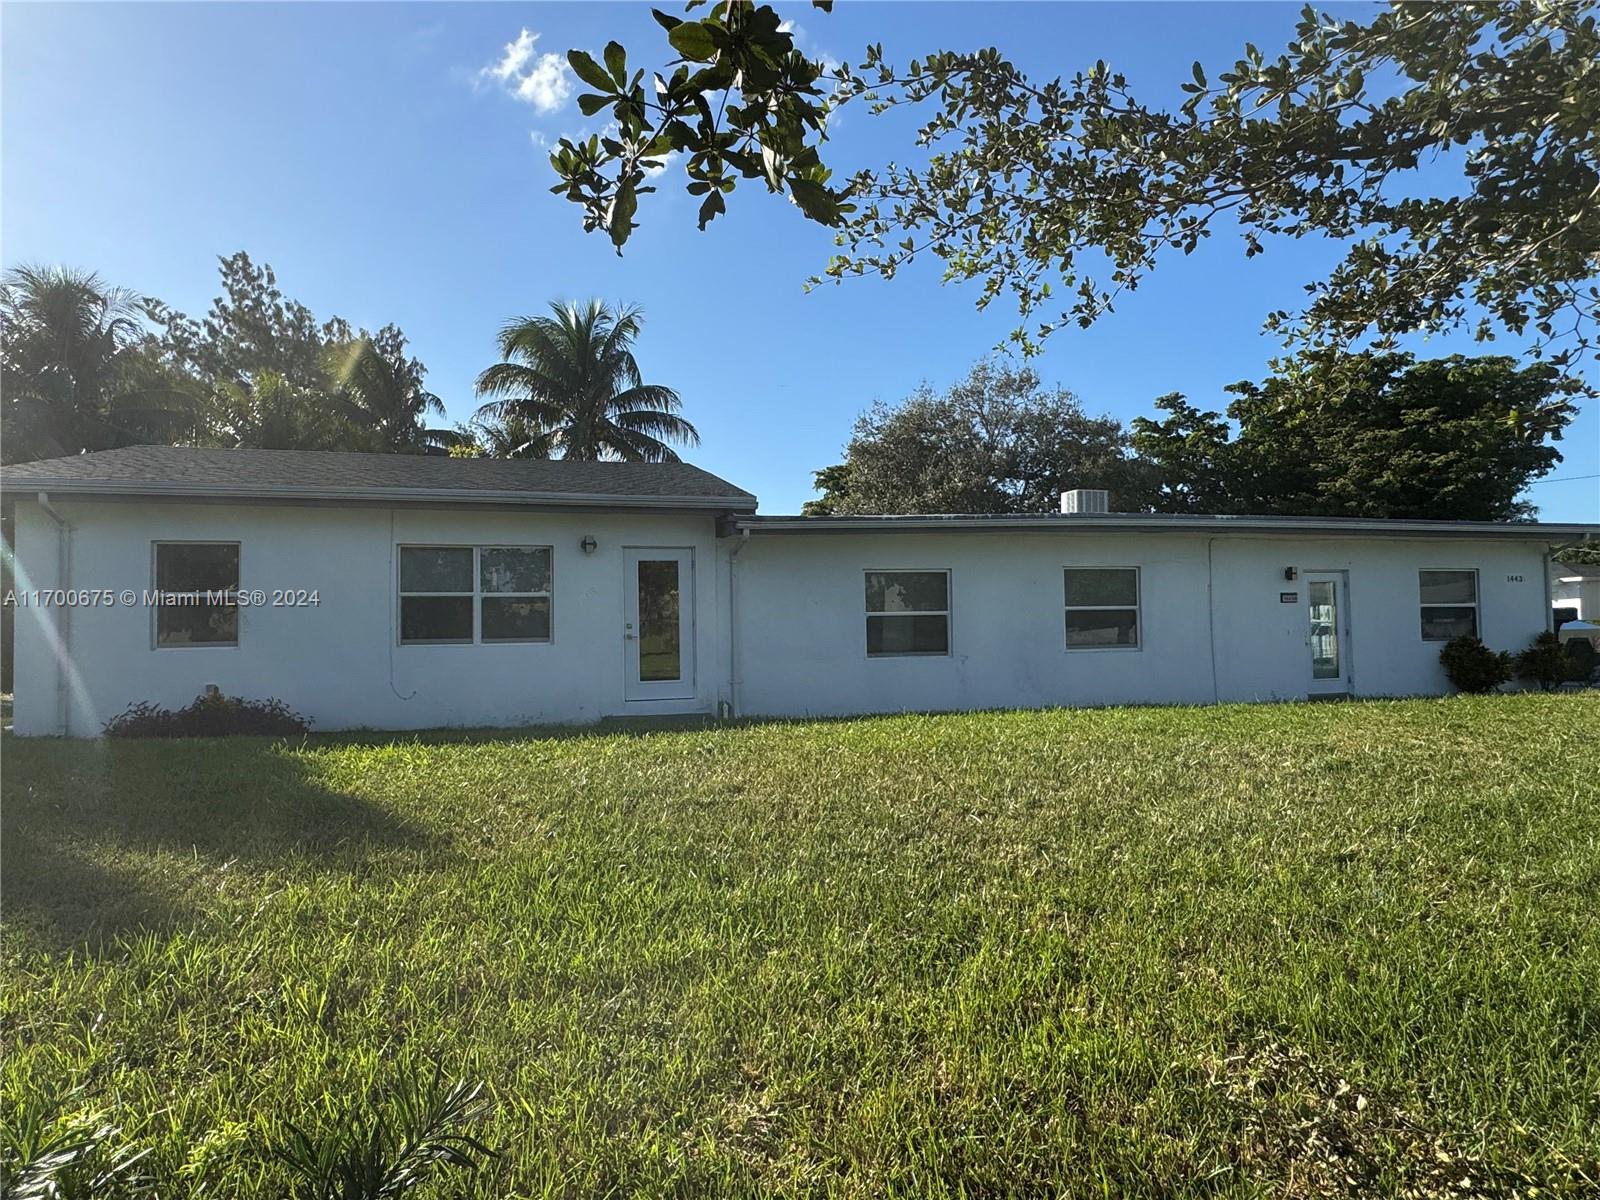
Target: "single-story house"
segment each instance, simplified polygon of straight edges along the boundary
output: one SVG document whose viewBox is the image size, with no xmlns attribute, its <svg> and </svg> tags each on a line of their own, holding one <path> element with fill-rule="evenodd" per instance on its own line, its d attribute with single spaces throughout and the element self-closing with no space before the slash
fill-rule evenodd
<svg viewBox="0 0 1600 1200">
<path fill-rule="evenodd" d="M 17 575 L 14 722 L 17 733 L 93 735 L 134 701 L 181 707 L 211 684 L 229 695 L 280 699 L 325 729 L 574 723 L 625 714 L 794 715 L 1391 695 L 1448 691 L 1437 653 L 1450 636 L 1474 632 L 1495 648 L 1520 648 L 1551 623 L 1549 547 L 1600 534 L 1600 526 L 1108 513 L 1101 492 L 1068 493 L 1061 513 L 1025 516 L 806 517 L 756 515 L 757 497 L 692 465 L 488 460 L 351 453 L 136 447 L 8 467 L 0 481 L 14 511 Z"/>
</svg>

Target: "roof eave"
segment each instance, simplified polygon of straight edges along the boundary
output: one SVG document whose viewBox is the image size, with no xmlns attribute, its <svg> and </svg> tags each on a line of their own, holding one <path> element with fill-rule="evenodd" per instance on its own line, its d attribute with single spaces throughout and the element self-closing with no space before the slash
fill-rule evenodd
<svg viewBox="0 0 1600 1200">
<path fill-rule="evenodd" d="M 1251 534 L 1316 534 L 1337 536 L 1498 537 L 1552 541 L 1600 537 L 1600 525 L 1422 521 L 1362 519 L 1215 517 L 1186 517 L 1174 519 L 1128 515 L 1075 514 L 1068 516 L 985 517 L 981 516 L 879 517 L 821 517 L 753 516 L 735 518 L 729 523 L 734 532 L 797 534 L 915 532 L 1080 532 Z"/>
<path fill-rule="evenodd" d="M 752 513 L 758 501 L 752 496 L 692 496 L 632 495 L 609 493 L 560 493 L 494 489 L 437 489 L 366 487 L 335 488 L 286 486 L 269 488 L 221 485 L 94 480 L 7 478 L 0 486 L 6 495 L 25 496 L 42 492 L 67 496 L 119 498 L 174 498 L 336 502 L 378 502 L 402 504 L 466 504 L 577 507 L 634 507 Z"/>
</svg>

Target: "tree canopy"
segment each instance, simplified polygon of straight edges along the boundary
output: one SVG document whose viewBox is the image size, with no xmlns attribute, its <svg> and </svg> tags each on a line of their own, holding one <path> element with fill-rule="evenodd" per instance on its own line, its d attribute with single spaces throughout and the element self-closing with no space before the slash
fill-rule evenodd
<svg viewBox="0 0 1600 1200">
<path fill-rule="evenodd" d="M 1359 21 L 1304 10 L 1292 41 L 1275 55 L 1250 44 L 1212 77 L 1199 62 L 1181 85 L 1189 98 L 1175 110 L 1142 102 L 1117 70 L 1098 61 L 1069 76 L 1035 82 L 996 49 L 934 51 L 897 68 L 873 45 L 858 64 L 830 70 L 804 54 L 770 5 L 722 0 L 693 20 L 655 13 L 665 32 L 667 62 L 648 79 L 614 40 L 597 59 L 576 49 L 568 60 L 590 92 L 578 98 L 585 114 L 608 113 L 616 127 L 586 141 L 563 139 L 551 157 L 560 192 L 582 207 L 586 229 L 604 229 L 621 251 L 634 227 L 649 168 L 669 151 L 684 154 L 689 193 L 701 197 L 700 227 L 721 213 L 740 179 L 789 197 L 807 218 L 837 230 L 843 247 L 821 276 L 894 275 L 911 261 L 932 254 L 950 279 L 981 282 L 980 306 L 1009 293 L 1025 320 L 1013 336 L 1026 349 L 1064 323 L 1092 324 L 1172 253 L 1188 254 L 1217 229 L 1237 229 L 1247 256 L 1265 251 L 1273 236 L 1330 238 L 1344 245 L 1344 258 L 1325 279 L 1310 281 L 1304 309 L 1267 314 L 1268 325 L 1299 346 L 1389 346 L 1399 334 L 1470 326 L 1477 336 L 1531 332 L 1559 364 L 1591 347 L 1600 301 L 1600 34 L 1593 0 L 1394 3 Z M 829 112 L 850 104 L 924 111 L 915 162 L 864 169 L 836 185 L 822 156 Z M 1455 188 L 1440 187 L 1439 163 L 1460 168 Z"/>
<path fill-rule="evenodd" d="M 1239 427 L 1235 437 L 1221 413 L 1199 410 L 1177 393 L 1156 401 L 1166 419 L 1134 418 L 1132 444 L 1161 483 L 1154 507 L 1163 511 L 1507 521 L 1532 516 L 1533 507 L 1517 499 L 1530 482 L 1548 472 L 1561 457 L 1554 445 L 1576 412 L 1570 398 L 1581 386 L 1546 362 L 1522 367 L 1508 356 L 1454 357 L 1418 362 L 1408 353 L 1367 354 L 1290 364 L 1263 383 L 1240 382 L 1225 389 L 1235 397 L 1225 415 Z"/>
<path fill-rule="evenodd" d="M 18 267 L 6 273 L 0 292 L 5 334 L 1 355 L 6 463 L 144 443 L 440 453 L 461 439 L 458 432 L 430 427 L 427 419 L 445 414 L 442 401 L 425 387 L 426 367 L 406 352 L 406 336 L 392 323 L 371 334 L 338 317 L 320 323 L 306 306 L 284 296 L 269 265 L 257 266 L 242 252 L 220 260 L 223 291 L 202 319 L 194 320 L 155 299 L 107 284 L 92 273 L 57 267 Z"/>
<path fill-rule="evenodd" d="M 271 268 L 240 252 L 219 260 L 223 291 L 199 321 L 161 304 L 152 304 L 164 356 L 190 379 L 202 412 L 198 441 L 231 446 L 441 453 L 460 438 L 455 431 L 429 426 L 429 418 L 444 416 L 444 403 L 425 387 L 426 366 L 408 354 L 405 334 L 391 323 L 370 334 L 337 315 L 321 322 L 307 305 L 284 295 Z"/>
<path fill-rule="evenodd" d="M 1524 366 L 1502 356 L 1417 361 L 1407 353 L 1373 353 L 1290 360 L 1265 381 L 1235 383 L 1225 413 L 1200 409 L 1177 393 L 1156 400 L 1162 418 L 1136 417 L 1127 430 L 1112 416 L 1090 416 L 1071 392 L 1043 387 L 1034 371 L 995 361 L 981 362 L 947 392 L 924 385 L 898 404 L 876 403 L 858 419 L 842 462 L 815 473 L 820 498 L 805 506 L 809 514 L 1054 512 L 1062 491 L 1080 487 L 1107 489 L 1113 510 L 1493 521 L 1527 519 L 1535 510 L 1520 494 L 1561 460 L 1556 445 L 1574 415 L 1579 383 L 1547 362 Z"/>
<path fill-rule="evenodd" d="M 192 398 L 180 379 L 162 367 L 148 324 L 150 301 L 125 289 L 112 287 L 93 273 L 58 267 L 21 266 L 7 272 L 0 286 L 0 321 L 5 331 L 0 346 L 0 393 L 3 397 L 4 461 L 8 463 L 147 442 L 182 440 L 193 426 Z"/>
<path fill-rule="evenodd" d="M 1154 497 L 1146 471 L 1130 457 L 1128 436 L 1115 417 L 1088 415 L 1074 395 L 1061 388 L 1046 389 L 1031 369 L 988 360 L 977 363 L 961 381 L 942 393 L 925 384 L 896 406 L 878 402 L 857 420 L 842 463 L 815 473 L 823 497 L 806 505 L 809 514 L 998 513 L 1038 513 L 1056 510 L 1062 490 L 1074 487 L 1109 488 L 1115 505 L 1130 511 L 1147 507 Z"/>
</svg>

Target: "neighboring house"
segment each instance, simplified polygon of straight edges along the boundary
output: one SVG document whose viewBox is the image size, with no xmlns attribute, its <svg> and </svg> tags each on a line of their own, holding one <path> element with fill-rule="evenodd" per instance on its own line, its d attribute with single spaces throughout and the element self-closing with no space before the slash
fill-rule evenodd
<svg viewBox="0 0 1600 1200">
<path fill-rule="evenodd" d="M 1551 595 L 1557 623 L 1580 620 L 1600 625 L 1600 565 L 1557 562 L 1550 564 Z"/>
<path fill-rule="evenodd" d="M 582 722 L 618 715 L 702 713 L 784 716 L 897 711 L 1435 693 L 1448 690 L 1437 653 L 1446 638 L 1472 631 L 1497 648 L 1519 649 L 1550 623 L 1549 546 L 1596 535 L 1600 526 L 1106 514 L 1102 492 L 1069 493 L 1062 514 L 1021 517 L 761 517 L 753 496 L 693 466 L 136 447 L 6 468 L 0 486 L 15 515 L 18 589 L 14 725 L 18 733 L 93 735 L 133 701 L 181 706 L 212 683 L 230 695 L 281 699 L 325 729 Z"/>
</svg>

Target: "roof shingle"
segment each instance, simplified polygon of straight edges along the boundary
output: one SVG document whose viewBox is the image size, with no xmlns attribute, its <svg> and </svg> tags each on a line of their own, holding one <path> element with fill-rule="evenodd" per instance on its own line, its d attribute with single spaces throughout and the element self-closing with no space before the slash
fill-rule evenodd
<svg viewBox="0 0 1600 1200">
<path fill-rule="evenodd" d="M 620 504 L 682 502 L 691 506 L 753 511 L 756 497 L 725 480 L 686 463 L 585 462 L 564 460 L 494 459 L 333 451 L 220 449 L 161 446 L 138 446 L 8 466 L 0 474 L 0 487 L 9 492 L 52 491 L 115 494 L 180 494 L 230 496 L 361 498 L 364 493 L 400 501 L 448 498 L 536 503 L 542 500 Z"/>
</svg>

